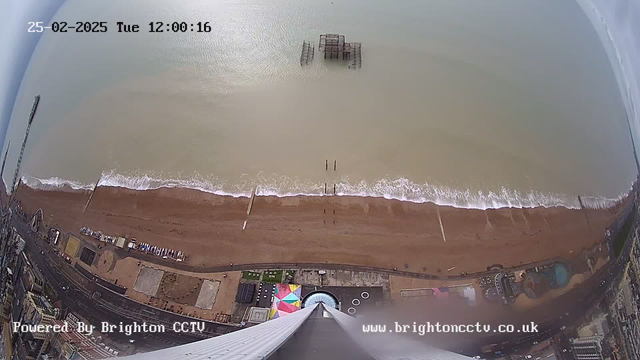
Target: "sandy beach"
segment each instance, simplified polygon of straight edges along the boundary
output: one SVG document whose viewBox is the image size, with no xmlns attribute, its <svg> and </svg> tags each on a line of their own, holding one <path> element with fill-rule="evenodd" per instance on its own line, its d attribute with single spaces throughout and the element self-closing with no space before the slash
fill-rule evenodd
<svg viewBox="0 0 640 360">
<path fill-rule="evenodd" d="M 418 273 L 447 274 L 447 269 L 455 267 L 449 274 L 483 271 L 488 265 L 501 264 L 506 267 L 560 257 L 568 258 L 597 243 L 604 242 L 604 229 L 612 223 L 623 206 L 605 210 L 573 210 L 559 207 L 549 208 L 478 210 L 462 209 L 428 203 L 414 203 L 378 198 L 331 196 L 319 197 L 256 197 L 251 214 L 247 218 L 247 210 L 250 199 L 215 195 L 195 190 L 171 188 L 141 191 L 110 187 L 98 187 L 87 209 L 83 214 L 90 192 L 67 189 L 43 191 L 21 186 L 18 197 L 28 213 L 43 208 L 46 226 L 58 226 L 64 231 L 78 234 L 80 227 L 85 226 L 109 234 L 136 237 L 139 241 L 183 251 L 189 256 L 188 265 L 199 267 L 239 264 L 293 262 L 336 263 L 399 269 Z M 248 218 L 246 230 L 241 229 Z M 444 230 L 444 240 L 438 213 Z"/>
</svg>

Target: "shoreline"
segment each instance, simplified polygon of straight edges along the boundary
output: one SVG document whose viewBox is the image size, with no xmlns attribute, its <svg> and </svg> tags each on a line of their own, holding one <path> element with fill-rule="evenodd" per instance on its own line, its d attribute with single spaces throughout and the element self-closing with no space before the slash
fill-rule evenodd
<svg viewBox="0 0 640 360">
<path fill-rule="evenodd" d="M 460 209 L 482 210 L 511 208 L 512 209 L 532 209 L 541 207 L 548 208 L 561 207 L 569 209 L 580 209 L 584 207 L 594 209 L 609 208 L 615 206 L 626 197 L 633 187 L 633 182 L 627 191 L 614 198 L 591 196 L 572 196 L 564 194 L 530 191 L 526 193 L 502 187 L 500 192 L 488 191 L 475 192 L 470 190 L 459 190 L 442 186 L 414 183 L 404 178 L 393 180 L 384 179 L 374 182 L 370 186 L 363 182 L 353 185 L 348 182 L 337 183 L 337 191 L 328 183 L 320 183 L 316 184 L 305 182 L 306 191 L 281 191 L 276 185 L 256 185 L 245 191 L 228 191 L 210 182 L 198 179 L 188 180 L 154 178 L 146 175 L 139 177 L 122 175 L 111 172 L 102 174 L 97 183 L 98 188 L 120 188 L 124 190 L 145 191 L 167 189 L 182 190 L 193 190 L 208 194 L 238 198 L 250 198 L 254 194 L 261 197 L 273 196 L 278 198 L 305 197 L 327 197 L 334 196 L 394 200 L 418 204 L 433 204 L 439 206 L 448 206 Z M 63 179 L 55 177 L 44 179 L 28 176 L 22 176 L 21 183 L 35 190 L 81 192 L 94 190 L 96 183 L 85 184 L 77 181 Z"/>
<path fill-rule="evenodd" d="M 42 207 L 46 226 L 59 226 L 65 232 L 77 234 L 83 225 L 107 234 L 134 237 L 139 241 L 183 251 L 189 256 L 188 265 L 202 268 L 240 264 L 263 263 L 330 263 L 391 269 L 426 274 L 452 275 L 485 271 L 488 265 L 501 264 L 506 268 L 558 258 L 568 258 L 584 249 L 604 242 L 604 229 L 612 223 L 626 203 L 626 199 L 611 209 L 509 208 L 483 210 L 463 209 L 426 203 L 413 203 L 387 199 L 342 196 L 294 197 L 256 196 L 250 216 L 246 213 L 250 199 L 221 196 L 192 189 L 164 188 L 144 191 L 102 186 L 96 190 L 87 211 L 82 214 L 91 191 L 49 190 L 36 190 L 22 184 L 18 196 L 25 211 L 32 213 Z M 246 230 L 242 229 L 244 220 L 248 220 Z M 453 267 L 456 272 L 446 272 Z"/>
</svg>

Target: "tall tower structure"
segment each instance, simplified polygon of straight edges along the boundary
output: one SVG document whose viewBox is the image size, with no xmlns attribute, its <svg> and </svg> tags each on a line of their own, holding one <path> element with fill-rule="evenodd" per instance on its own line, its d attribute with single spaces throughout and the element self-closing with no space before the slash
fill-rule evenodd
<svg viewBox="0 0 640 360">
<path fill-rule="evenodd" d="M 6 274 L 5 269 L 7 264 L 10 259 L 6 259 L 10 253 L 9 249 L 11 248 L 10 240 L 12 239 L 11 225 L 12 223 L 12 209 L 11 211 L 12 200 L 15 199 L 15 191 L 23 154 L 25 149 L 30 129 L 32 123 L 40 100 L 40 95 L 36 95 L 32 107 L 29 117 L 27 126 L 24 138 L 15 171 L 11 187 L 11 193 L 8 206 L 5 210 L 4 206 L 2 209 L 0 236 L 0 271 L 0 299 L 4 299 L 6 284 Z M 6 159 L 6 152 L 0 173 L 0 177 L 3 172 Z"/>
<path fill-rule="evenodd" d="M 2 165 L 0 169 L 0 181 L 4 181 L 3 174 L 4 176 L 4 171 L 7 157 L 9 148 L 10 148 L 10 141 L 9 141 L 4 155 Z M 0 200 L 2 197 L 3 196 L 0 196 Z M 9 189 L 4 189 L 7 190 Z"/>
<path fill-rule="evenodd" d="M 40 95 L 36 95 L 32 107 L 29 117 L 28 123 L 23 141 L 18 159 L 13 179 L 11 187 L 12 199 L 14 196 L 15 188 L 17 183 L 23 154 L 26 146 L 31 125 L 35 115 L 40 99 Z"/>
<path fill-rule="evenodd" d="M 8 152 L 10 145 L 10 141 L 9 141 L 4 155 L 2 165 L 0 171 L 0 179 L 3 175 L 5 166 L 8 153 Z"/>
<path fill-rule="evenodd" d="M 353 360 L 388 360 L 392 359 L 415 360 L 466 360 L 471 358 L 466 356 L 433 347 L 405 336 L 388 333 L 364 334 L 360 321 L 324 303 L 317 303 L 293 313 L 257 325 L 216 337 L 166 349 L 118 358 L 125 360 L 155 360 L 159 359 L 204 360 L 213 359 L 224 360 L 243 359 L 296 360 L 308 358 L 313 359 L 334 359 L 330 355 L 334 347 L 343 352 L 341 357 Z M 330 334 L 338 333 L 337 337 Z"/>
</svg>

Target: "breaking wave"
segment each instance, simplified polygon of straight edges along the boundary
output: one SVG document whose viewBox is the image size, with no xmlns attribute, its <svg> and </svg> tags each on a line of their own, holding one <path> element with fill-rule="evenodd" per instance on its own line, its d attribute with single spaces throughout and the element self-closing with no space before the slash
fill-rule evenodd
<svg viewBox="0 0 640 360">
<path fill-rule="evenodd" d="M 49 178 L 45 179 L 40 179 L 35 177 L 27 176 L 23 176 L 21 179 L 22 183 L 30 187 L 35 189 L 46 190 L 51 190 L 62 189 L 66 187 L 75 190 L 92 190 L 96 184 L 84 184 L 77 181 L 67 180 L 56 177 Z"/>
<path fill-rule="evenodd" d="M 361 181 L 352 183 L 348 177 L 344 177 L 336 184 L 335 195 L 344 196 L 373 197 L 421 203 L 428 202 L 462 208 L 477 209 L 551 207 L 559 206 L 574 209 L 581 208 L 577 196 L 532 191 L 523 192 L 502 187 L 500 192 L 461 190 L 439 185 L 415 183 L 406 178 L 392 179 L 382 179 L 372 182 Z M 274 175 L 266 176 L 259 174 L 255 177 L 243 176 L 239 180 L 232 183 L 215 177 L 201 177 L 197 176 L 187 179 L 165 177 L 160 174 L 124 175 L 111 171 L 102 174 L 97 186 L 120 187 L 135 190 L 150 190 L 164 188 L 187 188 L 220 195 L 238 197 L 249 197 L 255 188 L 257 195 L 285 197 L 290 196 L 327 196 L 334 193 L 333 184 L 328 184 L 325 195 L 325 183 Z M 77 190 L 92 190 L 96 184 L 84 184 L 76 181 L 61 179 L 56 177 L 45 179 L 26 176 L 22 178 L 24 184 L 34 189 L 51 190 L 67 187 Z M 617 199 L 610 199 L 595 197 L 582 197 L 582 204 L 588 208 L 607 208 L 615 205 L 627 195 L 622 193 Z"/>
</svg>

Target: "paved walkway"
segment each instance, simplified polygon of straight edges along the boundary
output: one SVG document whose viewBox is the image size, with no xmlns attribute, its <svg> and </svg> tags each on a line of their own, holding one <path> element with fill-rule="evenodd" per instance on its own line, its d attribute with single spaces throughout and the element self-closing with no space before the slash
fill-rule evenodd
<svg viewBox="0 0 640 360">
<path fill-rule="evenodd" d="M 498 273 L 498 270 L 472 273 L 468 273 L 464 275 L 453 275 L 419 273 L 401 270 L 376 267 L 363 266 L 350 264 L 320 263 L 265 263 L 243 264 L 231 264 L 227 266 L 196 267 L 183 263 L 167 260 L 148 254 L 133 250 L 129 252 L 121 249 L 112 249 L 120 259 L 130 257 L 156 264 L 194 273 L 209 273 L 235 271 L 250 270 L 273 269 L 316 269 L 373 272 L 399 276 L 431 280 L 471 280 L 484 276 Z M 504 270 L 514 271 L 523 270 L 537 266 L 541 266 L 556 262 L 568 262 L 563 258 L 557 257 L 536 262 L 524 264 L 515 267 L 507 268 Z"/>
</svg>

